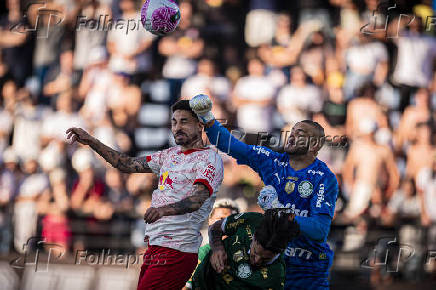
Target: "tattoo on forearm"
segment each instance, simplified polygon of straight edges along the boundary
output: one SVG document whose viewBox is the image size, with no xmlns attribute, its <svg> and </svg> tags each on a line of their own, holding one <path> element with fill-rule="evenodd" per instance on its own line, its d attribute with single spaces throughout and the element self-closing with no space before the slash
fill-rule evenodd
<svg viewBox="0 0 436 290">
<path fill-rule="evenodd" d="M 212 251 L 215 249 L 217 249 L 223 247 L 222 236 L 223 238 L 223 233 L 221 227 L 223 220 L 221 220 L 216 222 L 211 226 L 209 228 L 209 241 Z"/>
<path fill-rule="evenodd" d="M 127 156 L 126 154 L 116 151 L 100 142 L 97 140 L 89 145 L 95 151 L 114 167 L 125 173 L 149 173 L 152 171 L 144 158 L 139 158 Z"/>
<path fill-rule="evenodd" d="M 193 212 L 199 209 L 207 198 L 209 198 L 209 191 L 205 186 L 197 184 L 193 186 L 197 188 L 195 194 L 175 203 L 167 205 L 166 207 L 168 214 L 166 215 L 180 215 Z"/>
</svg>

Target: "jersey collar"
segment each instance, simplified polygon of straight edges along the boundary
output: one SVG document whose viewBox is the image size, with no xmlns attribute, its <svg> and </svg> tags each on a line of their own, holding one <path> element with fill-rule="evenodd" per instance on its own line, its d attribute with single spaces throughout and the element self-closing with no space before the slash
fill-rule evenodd
<svg viewBox="0 0 436 290">
<path fill-rule="evenodd" d="M 182 153 L 186 155 L 193 153 L 193 152 L 202 151 L 209 149 L 210 148 L 192 148 L 194 149 L 189 149 L 185 151 L 183 151 L 180 149 L 179 148 L 178 154 L 182 154 Z"/>
</svg>

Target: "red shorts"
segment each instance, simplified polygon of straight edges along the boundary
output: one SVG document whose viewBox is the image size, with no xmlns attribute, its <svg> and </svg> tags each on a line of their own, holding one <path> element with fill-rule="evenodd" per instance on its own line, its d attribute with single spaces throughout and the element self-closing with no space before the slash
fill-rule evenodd
<svg viewBox="0 0 436 290">
<path fill-rule="evenodd" d="M 144 256 L 144 262 L 141 268 L 137 290 L 141 290 L 152 289 L 179 290 L 183 288 L 197 265 L 198 257 L 198 253 L 185 253 L 174 249 L 157 246 L 149 246 Z"/>
</svg>

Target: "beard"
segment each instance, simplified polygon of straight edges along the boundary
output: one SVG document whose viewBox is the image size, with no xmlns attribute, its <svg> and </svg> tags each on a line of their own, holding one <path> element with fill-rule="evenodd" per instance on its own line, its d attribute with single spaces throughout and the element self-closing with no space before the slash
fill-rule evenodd
<svg viewBox="0 0 436 290">
<path fill-rule="evenodd" d="M 192 144 L 194 141 L 198 139 L 198 135 L 190 136 L 189 137 L 186 133 L 182 132 L 183 133 L 177 133 L 174 135 L 175 143 L 178 145 L 182 146 L 186 146 Z"/>
<path fill-rule="evenodd" d="M 309 143 L 304 141 L 299 141 L 295 140 L 295 138 L 290 139 L 285 149 L 285 151 L 291 156 L 299 156 L 307 154 L 307 153 L 309 150 Z"/>
<path fill-rule="evenodd" d="M 309 147 L 308 146 L 306 147 L 295 147 L 286 151 L 290 156 L 299 156 L 307 154 Z"/>
</svg>

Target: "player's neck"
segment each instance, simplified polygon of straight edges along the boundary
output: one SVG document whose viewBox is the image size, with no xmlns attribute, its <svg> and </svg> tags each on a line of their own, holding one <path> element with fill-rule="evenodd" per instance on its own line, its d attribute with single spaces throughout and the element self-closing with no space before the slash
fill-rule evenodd
<svg viewBox="0 0 436 290">
<path fill-rule="evenodd" d="M 205 148 L 205 146 L 202 139 L 201 138 L 197 140 L 194 140 L 192 143 L 184 145 L 181 145 L 181 149 L 183 153 L 184 152 L 188 150 L 197 149 L 201 149 Z"/>
<path fill-rule="evenodd" d="M 305 168 L 312 164 L 315 161 L 316 157 L 317 156 L 311 156 L 303 155 L 301 156 L 289 156 L 289 163 L 292 168 L 297 171 Z"/>
</svg>

